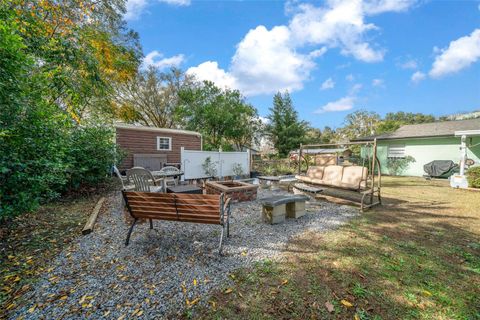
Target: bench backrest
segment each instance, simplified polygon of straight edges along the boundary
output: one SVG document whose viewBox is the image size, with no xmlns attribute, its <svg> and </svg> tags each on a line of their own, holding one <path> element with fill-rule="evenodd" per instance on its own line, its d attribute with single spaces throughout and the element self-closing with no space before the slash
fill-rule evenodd
<svg viewBox="0 0 480 320">
<path fill-rule="evenodd" d="M 336 185 L 353 189 L 358 189 L 365 188 L 367 179 L 368 169 L 362 166 L 345 166 L 334 165 L 330 166 L 310 166 L 307 172 L 307 177 L 311 178 L 312 182 L 319 181 L 319 182 L 334 186 Z"/>
<path fill-rule="evenodd" d="M 368 171 L 366 167 L 358 166 L 346 166 L 343 170 L 342 180 L 341 182 L 345 184 L 351 185 L 352 187 L 361 188 L 366 186 L 367 175 L 367 171 Z"/>
<path fill-rule="evenodd" d="M 333 184 L 340 183 L 342 179 L 343 170 L 343 166 L 334 165 L 333 166 L 329 166 L 325 167 L 324 172 L 324 174 L 322 180 L 326 181 Z"/>
<path fill-rule="evenodd" d="M 222 224 L 223 216 L 224 195 L 208 195 L 186 194 L 164 193 L 136 192 L 131 192 L 123 191 L 124 198 L 131 215 L 135 218 L 145 218 L 161 220 L 190 222 L 208 224 Z"/>
</svg>

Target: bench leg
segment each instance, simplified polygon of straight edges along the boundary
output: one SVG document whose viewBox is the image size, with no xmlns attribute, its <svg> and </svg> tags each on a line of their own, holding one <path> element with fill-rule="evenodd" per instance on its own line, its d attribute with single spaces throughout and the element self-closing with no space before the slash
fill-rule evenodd
<svg viewBox="0 0 480 320">
<path fill-rule="evenodd" d="M 153 229 L 153 223 L 152 219 L 149 219 L 150 225 L 150 229 Z"/>
<path fill-rule="evenodd" d="M 127 237 L 125 242 L 125 246 L 128 246 L 131 234 L 135 225 L 137 221 L 137 218 L 135 218 L 128 232 Z"/>
<path fill-rule="evenodd" d="M 225 228 L 223 224 L 222 227 L 220 238 L 219 249 L 219 253 L 221 256 L 222 252 L 223 244 L 223 240 L 224 228 Z"/>
</svg>

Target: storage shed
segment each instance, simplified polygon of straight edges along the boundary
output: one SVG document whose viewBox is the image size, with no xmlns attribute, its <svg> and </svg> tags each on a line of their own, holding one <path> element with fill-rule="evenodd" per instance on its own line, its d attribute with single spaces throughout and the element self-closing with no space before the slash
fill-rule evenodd
<svg viewBox="0 0 480 320">
<path fill-rule="evenodd" d="M 190 150 L 202 150 L 202 137 L 200 133 L 191 131 L 183 130 L 131 125 L 120 123 L 115 125 L 116 131 L 116 142 L 117 146 L 127 153 L 125 158 L 119 168 L 121 170 L 125 170 L 135 166 L 140 166 L 150 170 L 160 170 L 165 164 L 181 166 L 181 147 Z"/>
</svg>

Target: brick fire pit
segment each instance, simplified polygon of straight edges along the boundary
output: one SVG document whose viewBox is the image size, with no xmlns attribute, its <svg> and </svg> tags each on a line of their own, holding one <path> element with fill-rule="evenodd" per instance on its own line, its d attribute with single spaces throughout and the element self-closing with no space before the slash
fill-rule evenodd
<svg viewBox="0 0 480 320">
<path fill-rule="evenodd" d="M 242 202 L 243 201 L 251 201 L 256 199 L 257 195 L 257 191 L 258 185 L 255 185 L 243 182 L 237 181 L 208 181 L 205 185 L 205 189 L 207 194 L 219 194 L 224 193 L 234 201 Z"/>
</svg>

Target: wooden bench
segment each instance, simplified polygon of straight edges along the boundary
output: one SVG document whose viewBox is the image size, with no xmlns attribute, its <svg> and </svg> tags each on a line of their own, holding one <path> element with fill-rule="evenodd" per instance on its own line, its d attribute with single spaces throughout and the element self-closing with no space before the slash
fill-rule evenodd
<svg viewBox="0 0 480 320">
<path fill-rule="evenodd" d="M 171 193 L 162 193 L 142 192 L 122 191 L 128 211 L 134 220 L 128 232 L 125 244 L 127 246 L 129 242 L 132 231 L 138 219 L 149 219 L 150 223 L 150 229 L 154 229 L 152 220 L 161 220 L 220 225 L 222 229 L 220 237 L 219 251 L 221 254 L 224 231 L 225 227 L 228 238 L 229 234 L 230 198 L 225 199 L 225 194 L 217 195 L 179 194 Z"/>
<path fill-rule="evenodd" d="M 262 214 L 264 221 L 269 223 L 274 224 L 280 223 L 284 221 L 286 217 L 291 218 L 299 218 L 305 214 L 305 201 L 309 199 L 307 196 L 301 195 L 294 195 L 292 196 L 276 196 L 265 198 L 260 200 L 263 206 Z"/>
</svg>

